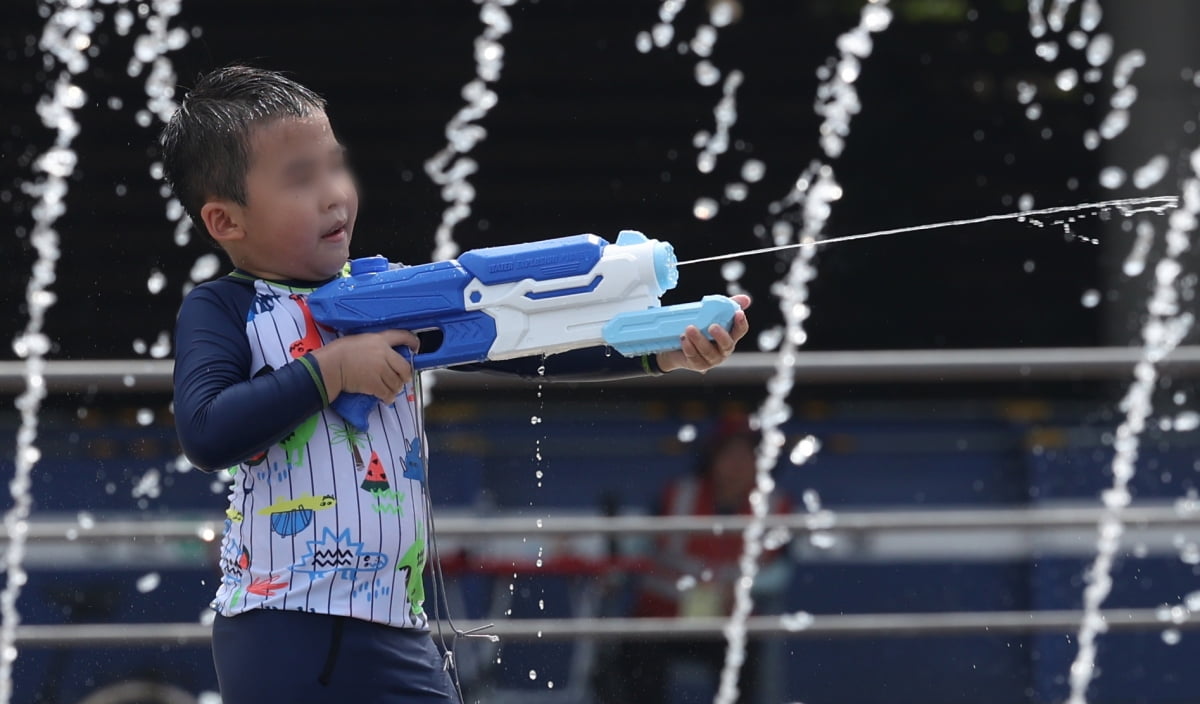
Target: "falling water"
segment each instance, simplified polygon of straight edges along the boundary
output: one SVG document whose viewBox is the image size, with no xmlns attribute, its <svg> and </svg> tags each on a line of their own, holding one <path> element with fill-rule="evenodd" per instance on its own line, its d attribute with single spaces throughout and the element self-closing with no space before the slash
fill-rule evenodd
<svg viewBox="0 0 1200 704">
<path fill-rule="evenodd" d="M 746 620 L 754 609 L 751 593 L 764 545 L 765 523 L 774 482 L 771 475 L 786 439 L 781 428 L 792 412 L 786 401 L 794 383 L 796 351 L 808 339 L 803 322 L 809 317 L 808 284 L 816 275 L 814 247 L 803 247 L 793 259 L 786 277 L 774 285 L 772 292 L 777 296 L 786 327 L 773 376 L 767 383 L 768 395 L 754 416 L 763 437 L 756 451 L 756 483 L 749 500 L 753 517 L 743 533 L 743 552 L 739 560 L 740 576 L 735 585 L 733 610 L 724 630 L 728 644 L 715 704 L 733 704 L 739 696 L 737 684 L 746 653 Z M 871 34 L 885 30 L 893 18 L 886 0 L 870 1 L 863 8 L 858 26 L 838 38 L 839 57 L 833 65 L 822 67 L 815 108 L 823 120 L 820 130 L 822 149 L 831 160 L 837 158 L 849 133 L 849 121 L 862 109 L 854 85 L 861 71 L 861 62 L 872 50 Z M 802 175 L 784 201 L 799 204 L 802 227 L 798 239 L 801 244 L 819 239 L 835 203 L 843 194 L 829 164 L 814 164 Z M 782 213 L 782 204 L 775 211 Z"/>
<path fill-rule="evenodd" d="M 498 96 L 488 85 L 497 81 L 503 66 L 504 48 L 500 41 L 511 29 L 511 20 L 504 8 L 514 5 L 518 0 L 476 0 L 481 5 L 480 18 L 486 27 L 474 43 L 477 76 L 463 87 L 462 96 L 468 102 L 449 121 L 444 131 L 448 144 L 425 163 L 425 171 L 434 182 L 442 187 L 441 196 L 447 204 L 436 232 L 433 259 L 439 261 L 453 258 L 461 250 L 452 236 L 455 225 L 469 216 L 476 191 L 467 178 L 478 170 L 478 163 L 467 155 L 486 135 L 486 130 L 475 122 L 483 118 L 498 103 Z"/>
<path fill-rule="evenodd" d="M 1141 332 L 1143 342 L 1142 355 L 1134 370 L 1134 377 L 1120 405 L 1126 416 L 1116 432 L 1112 464 L 1113 484 L 1101 495 L 1105 510 L 1098 527 L 1097 554 L 1086 574 L 1087 585 L 1083 597 L 1084 614 L 1076 639 L 1080 647 L 1069 671 L 1070 693 L 1067 704 L 1086 704 L 1086 689 L 1095 675 L 1096 637 L 1108 628 L 1100 610 L 1112 587 L 1112 566 L 1124 529 L 1122 512 L 1132 499 L 1127 487 L 1135 472 L 1141 433 L 1152 411 L 1152 396 L 1159 379 L 1158 363 L 1173 351 L 1189 332 L 1193 323 L 1193 315 L 1180 309 L 1180 300 L 1190 300 L 1190 291 L 1181 292 L 1177 286 L 1189 287 L 1187 280 L 1179 278 L 1182 270 L 1179 258 L 1190 246 L 1189 234 L 1195 229 L 1200 211 L 1200 148 L 1191 154 L 1192 176 L 1184 183 L 1182 207 L 1170 216 L 1164 255 L 1155 268 L 1154 289 L 1147 306 L 1148 315 Z"/>
<path fill-rule="evenodd" d="M 55 132 L 54 144 L 34 162 L 34 171 L 43 177 L 25 185 L 24 192 L 38 199 L 32 210 L 34 226 L 29 240 L 37 252 L 25 296 L 29 319 L 23 333 L 14 341 L 14 352 L 25 361 L 25 391 L 15 400 L 22 419 L 17 433 L 14 477 L 8 486 L 14 502 L 3 518 L 9 540 L 5 554 L 6 583 L 0 595 L 0 704 L 11 701 L 11 667 L 16 658 L 15 631 L 20 618 L 15 604 L 28 577 L 22 566 L 31 504 L 30 475 L 41 454 L 36 444 L 40 404 L 45 396 L 44 357 L 50 348 L 50 340 L 42 331 L 46 311 L 56 300 L 49 288 L 55 281 L 60 239 L 53 225 L 64 212 L 68 181 L 74 171 L 78 157 L 70 147 L 80 128 L 72 113 L 87 101 L 83 90 L 72 82 L 74 76 L 88 69 L 87 52 L 95 26 L 91 0 L 73 0 L 46 7 L 51 10 L 39 42 L 48 71 L 60 67 L 52 92 L 40 100 L 36 109 L 44 125 Z"/>
</svg>

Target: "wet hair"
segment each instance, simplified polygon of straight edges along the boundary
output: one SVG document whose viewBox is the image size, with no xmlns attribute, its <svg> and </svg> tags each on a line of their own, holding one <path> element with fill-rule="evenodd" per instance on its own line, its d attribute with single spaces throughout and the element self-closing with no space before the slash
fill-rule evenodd
<svg viewBox="0 0 1200 704">
<path fill-rule="evenodd" d="M 321 96 L 280 73 L 242 65 L 233 65 L 204 74 L 183 99 L 160 136 L 164 174 L 168 184 L 198 229 L 208 232 L 200 216 L 201 207 L 211 199 L 225 199 L 246 205 L 246 176 L 250 167 L 250 136 L 255 125 L 287 117 L 302 118 L 324 111 L 326 102 Z"/>
</svg>

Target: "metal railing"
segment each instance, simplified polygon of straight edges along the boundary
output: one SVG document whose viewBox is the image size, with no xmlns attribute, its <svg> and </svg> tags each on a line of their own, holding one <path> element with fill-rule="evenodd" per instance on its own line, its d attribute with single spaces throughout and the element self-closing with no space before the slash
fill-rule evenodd
<svg viewBox="0 0 1200 704">
<path fill-rule="evenodd" d="M 792 614 L 750 617 L 745 626 L 751 637 L 827 638 L 984 635 L 1040 633 L 1074 633 L 1084 615 L 1078 611 L 1055 611 L 938 612 L 926 613 Z M 455 620 L 453 624 L 466 633 L 477 630 L 512 641 L 563 640 L 586 638 L 602 640 L 678 640 L 722 638 L 728 621 L 723 617 L 699 618 L 611 618 Z M 200 623 L 135 624 L 26 625 L 17 628 L 16 641 L 19 647 L 97 647 L 143 645 L 205 646 L 211 639 L 211 625 Z M 1158 609 L 1108 610 L 1102 614 L 1109 631 L 1192 629 L 1200 627 L 1200 619 L 1180 618 Z M 442 632 L 448 635 L 453 632 L 448 622 L 441 623 Z M 429 626 L 436 631 L 439 625 L 435 622 Z"/>
<path fill-rule="evenodd" d="M 1136 348 L 1057 348 L 1049 349 L 860 351 L 796 353 L 795 364 L 799 383 L 1128 379 L 1142 352 Z M 746 624 L 749 635 L 812 638 L 1053 632 L 1074 632 L 1083 614 L 1073 611 L 999 611 L 995 612 L 905 613 L 755 616 Z M 981 530 L 1055 531 L 1095 527 L 1104 510 L 1095 507 L 960 509 L 909 511 L 865 511 L 772 516 L 767 524 L 798 534 L 818 532 L 859 534 L 922 531 L 933 532 Z M 438 518 L 437 531 L 445 539 L 541 536 L 607 536 L 737 532 L 745 528 L 747 517 L 647 516 L 596 516 L 484 517 L 444 515 Z M 722 637 L 727 620 L 719 618 L 641 619 L 629 618 L 509 619 L 497 622 L 488 632 L 512 640 L 595 638 L 689 639 Z M 17 644 L 22 647 L 86 647 L 124 645 L 207 645 L 211 627 L 202 623 L 131 624 L 22 625 L 17 630 Z M 29 541 L 153 541 L 187 539 L 213 541 L 223 530 L 223 522 L 206 520 L 99 520 L 84 527 L 77 520 L 53 519 L 31 521 L 26 528 Z M 171 390 L 171 360 L 49 361 L 44 374 L 50 391 L 162 392 Z M 1190 629 L 1199 625 L 1185 610 L 1131 609 L 1105 612 L 1109 630 Z M 706 384 L 758 384 L 770 375 L 778 356 L 766 353 L 739 353 L 706 376 Z M 1122 512 L 1130 526 L 1178 529 L 1200 526 L 1200 511 L 1170 506 L 1133 506 Z M 453 388 L 523 384 L 516 378 L 436 371 L 437 384 Z M 1200 377 L 1200 345 L 1177 348 L 1162 366 L 1176 377 Z M 21 362 L 0 361 L 0 391 L 12 393 L 24 387 Z M 677 373 L 653 382 L 695 384 L 695 376 Z M 462 620 L 454 624 L 467 631 L 486 625 L 484 621 Z"/>
<path fill-rule="evenodd" d="M 967 530 L 1026 530 L 1094 528 L 1105 513 L 1101 507 L 1063 506 L 1048 508 L 1002 508 L 819 512 L 768 516 L 765 520 L 766 528 L 782 527 L 793 533 L 853 533 Z M 742 532 L 751 519 L 747 516 L 650 516 L 639 515 L 605 516 L 484 516 L 438 515 L 437 535 L 447 538 L 504 538 L 521 537 L 651 535 L 682 533 L 705 533 L 714 534 Z M 159 519 L 95 520 L 82 527 L 77 519 L 30 520 L 25 536 L 28 541 L 60 540 L 87 541 L 181 539 L 214 540 L 225 529 L 222 520 L 165 520 Z M 1124 522 L 1131 527 L 1200 528 L 1200 507 L 1178 508 L 1172 505 L 1131 506 L 1121 511 Z M 0 541 L 8 539 L 7 529 L 0 525 Z"/>
<path fill-rule="evenodd" d="M 999 381 L 1030 380 L 1051 381 L 1128 378 L 1143 352 L 1139 347 L 1090 347 L 1086 348 L 1044 348 L 799 352 L 795 354 L 796 383 L 963 381 Z M 126 360 L 48 361 L 44 374 L 49 391 L 166 391 L 171 389 L 172 360 Z M 757 384 L 767 380 L 779 357 L 773 353 L 741 352 L 708 373 L 705 381 L 716 384 Z M 501 375 L 470 374 L 441 370 L 432 372 L 437 384 L 452 388 L 524 384 L 522 380 Z M 1200 345 L 1178 347 L 1161 364 L 1171 375 L 1190 378 L 1200 376 Z M 0 392 L 13 393 L 23 388 L 23 363 L 14 361 L 0 361 Z M 694 377 L 687 374 L 667 374 L 654 382 L 660 384 L 695 384 Z M 637 379 L 614 383 L 645 383 Z"/>
</svg>

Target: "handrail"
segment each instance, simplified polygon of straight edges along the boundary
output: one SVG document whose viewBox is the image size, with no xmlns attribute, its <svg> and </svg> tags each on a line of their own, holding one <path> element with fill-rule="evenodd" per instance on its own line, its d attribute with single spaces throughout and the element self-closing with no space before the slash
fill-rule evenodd
<svg viewBox="0 0 1200 704">
<path fill-rule="evenodd" d="M 759 615 L 748 618 L 746 629 L 751 637 L 782 636 L 801 638 L 936 636 L 982 635 L 1057 632 L 1074 633 L 1083 616 L 1082 612 L 1069 610 L 1026 611 Z M 681 640 L 722 637 L 728 621 L 724 617 L 703 618 L 612 618 L 457 620 L 453 624 L 466 633 L 477 629 L 513 641 L 560 640 L 576 638 L 666 640 Z M 92 647 L 142 645 L 204 646 L 210 642 L 211 626 L 200 623 L 19 625 L 15 643 L 20 647 Z M 1102 615 L 1110 631 L 1189 629 L 1200 627 L 1200 620 L 1186 618 L 1187 612 L 1156 609 L 1108 610 Z M 449 623 L 442 623 L 443 632 L 452 633 Z M 437 622 L 430 624 L 436 632 Z"/>
<path fill-rule="evenodd" d="M 1104 508 L 1088 506 L 1059 506 L 1050 508 L 972 508 L 801 513 L 766 517 L 766 528 L 781 527 L 798 534 L 818 532 L 843 533 L 867 533 L 897 531 L 1028 530 L 1094 528 L 1105 514 Z M 646 516 L 642 515 L 602 516 L 569 515 L 491 516 L 441 515 L 437 517 L 437 534 L 446 538 L 491 538 L 547 536 L 650 535 L 677 533 L 732 533 L 742 531 L 751 519 L 747 516 Z M 224 521 L 185 519 L 129 519 L 105 520 L 98 518 L 82 527 L 77 519 L 33 519 L 26 526 L 26 539 L 32 542 L 50 540 L 105 541 L 127 539 L 192 539 L 212 541 L 223 533 Z M 1178 508 L 1172 505 L 1134 506 L 1123 509 L 1122 518 L 1129 527 L 1195 527 L 1200 525 L 1200 508 Z M 0 525 L 0 541 L 7 540 L 7 530 Z"/>
<path fill-rule="evenodd" d="M 1143 351 L 1134 347 L 1083 347 L 1079 348 L 1041 348 L 800 352 L 795 355 L 796 378 L 799 383 L 966 381 L 1008 381 L 1023 380 L 1056 381 L 1127 378 Z M 173 360 L 60 360 L 47 362 L 44 376 L 50 391 L 170 391 Z M 725 385 L 762 383 L 770 376 L 779 356 L 771 353 L 741 352 L 707 374 L 706 382 Z M 449 388 L 469 388 L 525 385 L 525 380 L 499 375 L 469 374 L 440 370 L 432 373 L 437 384 Z M 1200 345 L 1179 347 L 1161 363 L 1176 377 L 1200 377 Z M 15 393 L 24 387 L 22 361 L 0 361 L 0 393 Z M 693 384 L 695 379 L 685 374 L 669 374 L 654 383 Z M 608 383 L 641 383 L 635 379 Z"/>
</svg>

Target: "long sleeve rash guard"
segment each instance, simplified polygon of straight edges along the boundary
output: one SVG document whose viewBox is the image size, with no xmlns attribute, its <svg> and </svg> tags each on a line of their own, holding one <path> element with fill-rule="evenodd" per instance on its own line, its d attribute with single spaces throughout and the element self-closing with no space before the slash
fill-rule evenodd
<svg viewBox="0 0 1200 704">
<path fill-rule="evenodd" d="M 359 433 L 332 411 L 313 351 L 337 337 L 314 322 L 305 299 L 321 282 L 270 282 L 237 271 L 221 279 L 198 287 L 183 302 L 176 330 L 175 412 L 178 435 L 186 456 L 199 468 L 210 471 L 228 468 L 233 476 L 220 561 L 222 579 L 212 606 L 227 617 L 256 608 L 299 610 L 360 618 L 406 628 L 427 629 L 422 574 L 426 560 L 425 437 L 413 388 L 409 384 L 391 405 L 377 404 L 368 417 L 368 431 Z M 548 357 L 544 378 L 610 378 L 658 372 L 649 359 L 627 359 L 592 349 Z M 539 377 L 540 358 L 468 366 L 472 369 Z"/>
</svg>

